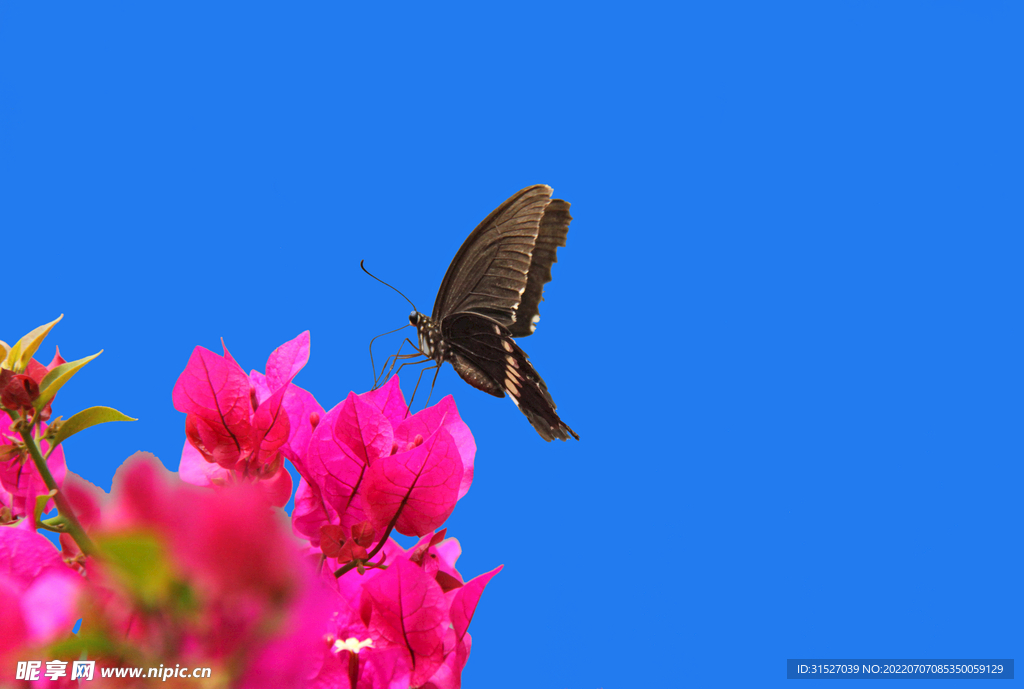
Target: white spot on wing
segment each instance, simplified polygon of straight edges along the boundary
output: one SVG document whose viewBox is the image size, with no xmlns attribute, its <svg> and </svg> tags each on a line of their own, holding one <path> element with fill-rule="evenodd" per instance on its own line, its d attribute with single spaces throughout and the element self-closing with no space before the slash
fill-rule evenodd
<svg viewBox="0 0 1024 689">
<path fill-rule="evenodd" d="M 504 348 L 507 352 L 512 352 L 513 350 L 512 346 L 510 343 L 506 341 L 502 341 L 502 344 Z"/>
</svg>

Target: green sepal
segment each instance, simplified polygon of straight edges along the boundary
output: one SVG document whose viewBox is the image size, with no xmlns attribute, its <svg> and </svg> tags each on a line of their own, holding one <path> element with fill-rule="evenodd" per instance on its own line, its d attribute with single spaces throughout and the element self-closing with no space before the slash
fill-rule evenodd
<svg viewBox="0 0 1024 689">
<path fill-rule="evenodd" d="M 46 511 L 46 505 L 50 500 L 54 498 L 57 492 L 56 490 L 52 490 L 45 494 L 35 496 L 34 515 L 33 514 L 35 528 L 43 528 L 41 521 L 42 516 Z"/>
<path fill-rule="evenodd" d="M 61 421 L 50 445 L 54 447 L 76 433 L 89 427 L 108 422 L 121 421 L 134 421 L 138 419 L 127 416 L 113 408 L 101 406 L 94 406 L 76 413 L 65 421 Z"/>
<path fill-rule="evenodd" d="M 56 367 L 45 376 L 40 384 L 40 395 L 33 403 L 36 410 L 41 409 L 50 402 L 59 390 L 78 370 L 101 354 L 103 350 L 95 354 L 72 362 L 67 362 Z"/>
<path fill-rule="evenodd" d="M 62 516 L 58 515 L 58 516 L 42 520 L 37 524 L 37 528 L 43 528 L 62 533 L 67 533 L 67 520 Z"/>
</svg>

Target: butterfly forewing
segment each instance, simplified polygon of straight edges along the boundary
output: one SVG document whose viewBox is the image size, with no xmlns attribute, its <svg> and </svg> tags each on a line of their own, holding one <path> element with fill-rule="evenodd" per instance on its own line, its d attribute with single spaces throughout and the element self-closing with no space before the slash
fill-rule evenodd
<svg viewBox="0 0 1024 689">
<path fill-rule="evenodd" d="M 454 258 L 441 284 L 431 317 L 437 322 L 454 313 L 471 312 L 486 316 L 507 327 L 514 323 L 521 298 L 526 288 L 534 249 L 544 212 L 550 202 L 551 188 L 545 185 L 537 185 L 522 190 L 507 200 L 493 212 L 471 233 Z"/>
<path fill-rule="evenodd" d="M 544 285 L 552 279 L 551 266 L 556 260 L 557 247 L 564 247 L 571 216 L 569 212 L 570 204 L 564 200 L 553 199 L 546 208 L 539 227 L 539 233 L 534 248 L 527 283 L 517 310 L 516 320 L 509 329 L 513 337 L 524 337 L 533 333 L 539 320 L 539 303 L 542 299 Z"/>
</svg>

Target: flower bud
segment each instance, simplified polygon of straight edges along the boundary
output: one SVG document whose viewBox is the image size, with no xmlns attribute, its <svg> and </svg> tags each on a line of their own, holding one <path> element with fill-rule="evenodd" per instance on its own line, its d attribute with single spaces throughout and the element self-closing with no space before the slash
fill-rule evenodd
<svg viewBox="0 0 1024 689">
<path fill-rule="evenodd" d="M 23 374 L 7 375 L 8 381 L 0 392 L 0 404 L 8 409 L 14 410 L 32 406 L 33 401 L 39 396 L 39 385 L 31 376 Z"/>
</svg>

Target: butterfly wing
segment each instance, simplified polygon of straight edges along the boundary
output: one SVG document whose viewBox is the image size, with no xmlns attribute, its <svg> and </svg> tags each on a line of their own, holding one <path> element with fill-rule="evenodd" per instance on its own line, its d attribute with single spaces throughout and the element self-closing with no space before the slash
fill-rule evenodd
<svg viewBox="0 0 1024 689">
<path fill-rule="evenodd" d="M 492 320 L 472 313 L 459 313 L 442 320 L 441 332 L 447 348 L 446 357 L 462 378 L 475 387 L 498 397 L 504 397 L 506 391 L 541 436 L 548 441 L 555 438 L 566 440 L 570 435 L 578 440 L 579 436 L 558 417 L 555 404 L 544 382 L 530 363 L 525 353 L 514 341 L 509 330 Z"/>
<path fill-rule="evenodd" d="M 442 282 L 434 306 L 432 317 L 435 323 L 454 313 L 469 312 L 484 316 L 507 328 L 515 323 L 522 296 L 527 289 L 534 249 L 552 190 L 547 185 L 535 185 L 519 191 L 494 210 L 469 236 L 454 257 Z"/>
<path fill-rule="evenodd" d="M 539 303 L 542 299 L 544 285 L 552 279 L 551 266 L 556 260 L 556 251 L 559 246 L 565 246 L 568 227 L 572 218 L 569 212 L 570 204 L 564 200 L 553 199 L 545 210 L 539 226 L 539 231 L 533 251 L 526 287 L 522 295 L 514 323 L 509 327 L 512 337 L 524 337 L 533 333 L 539 320 Z"/>
</svg>

